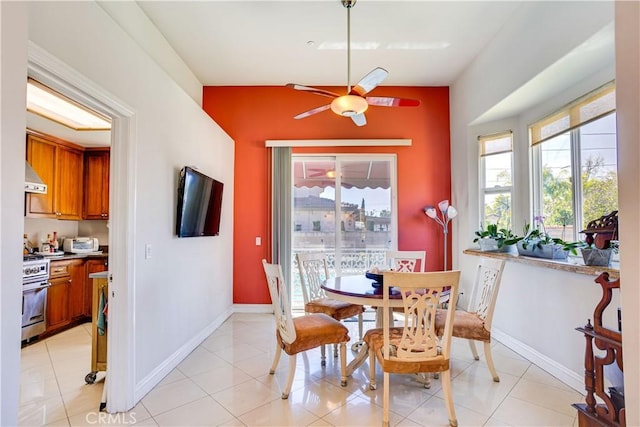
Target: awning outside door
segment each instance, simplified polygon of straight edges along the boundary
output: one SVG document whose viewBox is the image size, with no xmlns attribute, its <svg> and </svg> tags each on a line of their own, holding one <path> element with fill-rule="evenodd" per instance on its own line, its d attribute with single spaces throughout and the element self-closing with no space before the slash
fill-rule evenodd
<svg viewBox="0 0 640 427">
<path fill-rule="evenodd" d="M 345 188 L 381 188 L 386 189 L 390 187 L 390 167 L 388 161 L 365 161 L 349 160 L 341 162 L 341 185 Z M 299 188 L 304 187 L 310 188 L 315 187 L 335 187 L 335 162 L 331 160 L 302 160 L 298 161 L 294 161 L 294 186 Z"/>
</svg>

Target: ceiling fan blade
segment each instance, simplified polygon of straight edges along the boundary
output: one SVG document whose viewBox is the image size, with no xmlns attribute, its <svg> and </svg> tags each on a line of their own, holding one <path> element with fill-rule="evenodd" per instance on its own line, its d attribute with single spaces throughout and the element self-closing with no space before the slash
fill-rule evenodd
<svg viewBox="0 0 640 427">
<path fill-rule="evenodd" d="M 296 84 L 292 83 L 289 83 L 285 86 L 296 90 L 305 91 L 319 95 L 335 98 L 341 96 L 339 95 L 329 91 L 324 90 L 306 86 Z"/>
<path fill-rule="evenodd" d="M 294 119 L 302 119 L 329 109 L 331 104 L 327 104 L 307 111 L 294 116 Z"/>
<path fill-rule="evenodd" d="M 401 98 L 389 97 L 366 97 L 367 103 L 374 106 L 393 107 L 413 107 L 421 105 L 419 100 Z"/>
<path fill-rule="evenodd" d="M 356 94 L 362 96 L 369 92 L 378 86 L 388 75 L 388 71 L 382 68 L 378 67 L 370 72 L 365 76 L 351 89 L 350 94 Z"/>
<path fill-rule="evenodd" d="M 361 114 L 358 114 L 351 116 L 352 121 L 358 126 L 362 126 L 366 125 L 367 122 L 364 113 L 359 113 Z"/>
</svg>

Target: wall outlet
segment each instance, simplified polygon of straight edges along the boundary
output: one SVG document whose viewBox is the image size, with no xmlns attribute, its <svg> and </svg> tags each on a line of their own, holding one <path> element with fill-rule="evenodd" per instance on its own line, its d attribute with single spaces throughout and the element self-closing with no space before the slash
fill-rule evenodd
<svg viewBox="0 0 640 427">
<path fill-rule="evenodd" d="M 255 241 L 256 246 L 261 246 L 261 237 L 257 237 L 256 236 Z"/>
</svg>

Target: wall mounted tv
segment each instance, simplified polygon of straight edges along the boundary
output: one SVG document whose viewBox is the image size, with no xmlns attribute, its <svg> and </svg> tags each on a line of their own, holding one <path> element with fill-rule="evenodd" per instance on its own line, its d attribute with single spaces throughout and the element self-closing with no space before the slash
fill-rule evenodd
<svg viewBox="0 0 640 427">
<path fill-rule="evenodd" d="M 184 167 L 180 172 L 180 177 L 178 187 L 176 229 L 176 236 L 181 237 L 214 236 L 219 234 L 222 201 L 223 183 L 205 175 L 190 167 Z"/>
</svg>

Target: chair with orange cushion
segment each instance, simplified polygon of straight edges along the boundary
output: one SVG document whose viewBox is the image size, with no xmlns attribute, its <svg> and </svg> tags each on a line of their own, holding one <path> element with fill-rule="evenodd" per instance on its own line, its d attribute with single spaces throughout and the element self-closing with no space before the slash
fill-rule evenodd
<svg viewBox="0 0 640 427">
<path fill-rule="evenodd" d="M 306 313 L 323 313 L 332 317 L 337 320 L 342 320 L 357 316 L 358 321 L 359 341 L 352 346 L 353 351 L 358 349 L 359 345 L 362 341 L 363 331 L 363 316 L 364 306 L 340 301 L 327 297 L 321 286 L 324 281 L 329 278 L 328 262 L 324 253 L 297 253 L 297 261 L 301 281 Z M 338 352 L 334 350 L 334 358 Z"/>
<path fill-rule="evenodd" d="M 505 261 L 491 258 L 482 258 L 477 268 L 474 286 L 467 311 L 459 309 L 455 311 L 453 325 L 453 336 L 469 340 L 470 347 L 475 360 L 479 360 L 479 356 L 474 341 L 481 341 L 484 345 L 484 353 L 487 365 L 494 381 L 499 382 L 499 377 L 495 368 L 491 352 L 491 326 Z M 436 322 L 438 330 L 442 331 L 446 314 L 446 310 L 439 310 L 436 316 Z"/>
<path fill-rule="evenodd" d="M 270 373 L 274 375 L 282 350 L 289 355 L 289 373 L 286 385 L 282 393 L 282 399 L 287 399 L 294 379 L 296 367 L 296 354 L 310 349 L 329 344 L 339 344 L 340 348 L 341 380 L 341 386 L 347 386 L 346 367 L 346 344 L 349 340 L 348 330 L 343 324 L 327 315 L 321 313 L 311 314 L 293 318 L 291 313 L 288 289 L 284 281 L 281 266 L 277 264 L 269 264 L 264 258 L 262 262 L 268 285 L 273 307 L 275 313 L 277 346 Z"/>
<path fill-rule="evenodd" d="M 384 373 L 383 408 L 383 426 L 389 426 L 389 373 L 397 374 L 441 372 L 443 394 L 451 426 L 457 426 L 457 422 L 451 389 L 450 352 L 454 310 L 457 299 L 460 271 L 416 273 L 383 272 L 383 327 L 369 330 L 363 339 L 369 348 L 370 370 L 370 389 L 376 389 L 375 366 L 377 360 Z M 390 327 L 389 322 L 389 294 L 391 286 L 403 295 L 404 323 L 403 327 Z M 450 291 L 450 303 L 444 313 L 441 335 L 436 334 L 435 318 L 441 295 L 448 287 Z"/>
</svg>

